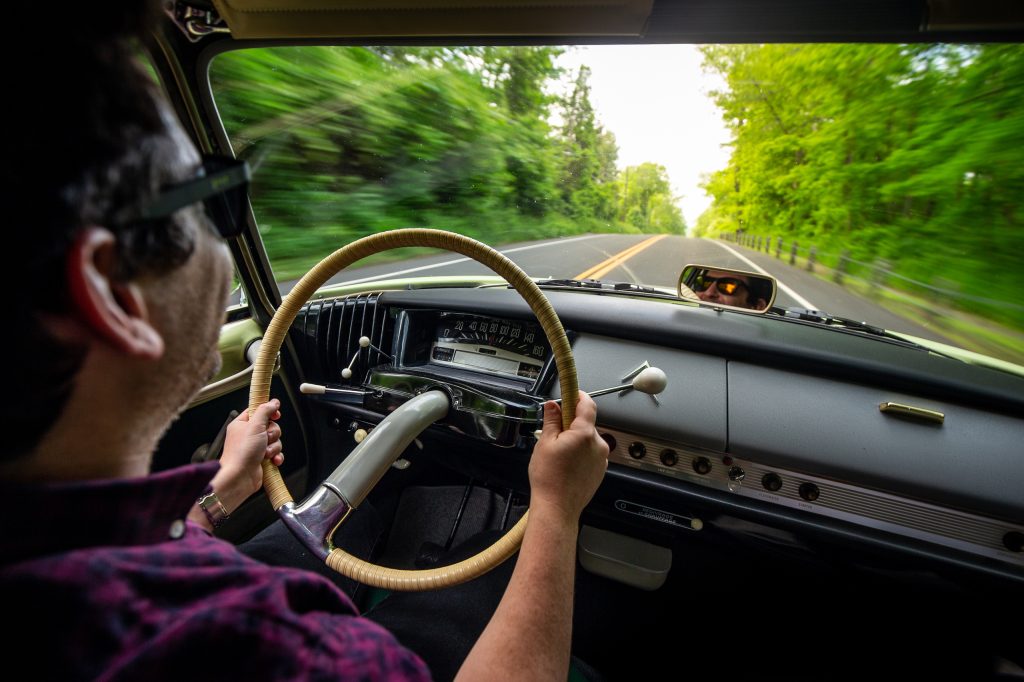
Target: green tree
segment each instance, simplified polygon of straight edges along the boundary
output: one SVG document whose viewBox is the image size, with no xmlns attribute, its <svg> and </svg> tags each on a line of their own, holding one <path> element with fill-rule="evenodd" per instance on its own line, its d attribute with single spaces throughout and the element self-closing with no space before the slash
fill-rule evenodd
<svg viewBox="0 0 1024 682">
<path fill-rule="evenodd" d="M 733 137 L 729 166 L 710 176 L 704 186 L 715 202 L 698 226 L 712 234 L 741 229 L 752 234 L 790 238 L 817 245 L 826 258 L 846 248 L 859 260 L 888 259 L 899 273 L 926 282 L 937 276 L 970 294 L 992 298 L 993 292 L 1017 291 L 1024 283 L 1020 257 L 1024 244 L 1019 198 L 1024 187 L 1024 165 L 1018 160 L 1024 137 L 1020 114 L 1024 107 L 1024 52 L 1011 45 L 749 45 L 703 47 L 705 67 L 723 76 L 728 86 L 713 96 Z M 1005 310 L 993 309 L 989 313 L 1007 318 Z"/>
<path fill-rule="evenodd" d="M 545 84 L 561 75 L 554 61 L 563 49 L 552 47 L 486 47 L 481 54 L 486 80 L 494 93 L 494 101 L 507 109 L 509 120 L 502 146 L 505 156 L 506 171 L 512 180 L 507 205 L 529 215 L 540 216 L 548 212 L 557 196 L 555 184 L 556 164 L 555 148 L 550 140 L 551 130 L 547 120 L 555 98 L 545 92 Z"/>
<path fill-rule="evenodd" d="M 664 166 L 648 162 L 622 170 L 620 177 L 620 200 L 619 211 L 620 217 L 644 231 L 685 233 L 685 222 L 672 194 L 668 174 Z"/>
<path fill-rule="evenodd" d="M 616 175 L 617 146 L 613 134 L 603 129 L 598 122 L 590 98 L 590 68 L 582 65 L 577 73 L 572 92 L 563 105 L 562 111 L 561 146 L 559 185 L 563 203 L 570 215 L 611 220 L 616 216 L 614 179 Z"/>
</svg>

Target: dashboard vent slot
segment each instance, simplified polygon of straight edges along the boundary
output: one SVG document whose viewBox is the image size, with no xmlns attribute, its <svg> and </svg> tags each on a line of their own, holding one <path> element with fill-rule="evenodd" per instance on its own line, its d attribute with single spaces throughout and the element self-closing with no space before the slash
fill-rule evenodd
<svg viewBox="0 0 1024 682">
<path fill-rule="evenodd" d="M 378 304 L 379 292 L 308 302 L 297 315 L 291 331 L 310 381 L 332 384 L 360 385 L 371 367 L 392 362 L 386 354 L 392 354 L 393 324 L 384 307 Z M 348 367 L 354 356 L 351 379 L 343 379 L 342 370 Z M 370 339 L 371 347 L 361 348 L 358 342 L 363 335 Z"/>
</svg>

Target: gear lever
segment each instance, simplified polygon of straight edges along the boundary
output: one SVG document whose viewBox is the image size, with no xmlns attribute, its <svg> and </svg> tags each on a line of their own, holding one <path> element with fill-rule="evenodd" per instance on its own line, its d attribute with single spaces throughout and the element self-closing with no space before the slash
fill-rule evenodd
<svg viewBox="0 0 1024 682">
<path fill-rule="evenodd" d="M 656 367 L 647 367 L 641 371 L 628 383 L 613 387 L 602 389 L 588 393 L 592 397 L 631 390 L 635 390 L 654 396 L 664 391 L 667 386 L 667 376 L 664 371 Z M 556 399 L 552 402 L 560 403 L 562 399 Z"/>
</svg>

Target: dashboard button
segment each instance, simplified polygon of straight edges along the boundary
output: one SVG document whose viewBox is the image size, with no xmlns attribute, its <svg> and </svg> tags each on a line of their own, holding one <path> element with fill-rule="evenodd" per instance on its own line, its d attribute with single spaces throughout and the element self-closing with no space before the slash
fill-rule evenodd
<svg viewBox="0 0 1024 682">
<path fill-rule="evenodd" d="M 712 466 L 708 458 L 702 456 L 694 459 L 692 463 L 692 466 L 695 472 L 702 475 L 707 475 L 711 470 Z"/>
<path fill-rule="evenodd" d="M 800 485 L 798 490 L 800 497 L 809 502 L 812 502 L 818 499 L 820 492 L 817 486 L 813 483 L 805 482 Z"/>
<path fill-rule="evenodd" d="M 628 450 L 630 457 L 638 460 L 644 458 L 646 452 L 646 448 L 644 444 L 640 442 L 632 442 L 629 446 Z"/>
<path fill-rule="evenodd" d="M 660 454 L 660 459 L 663 465 L 670 467 L 674 467 L 678 462 L 678 454 L 673 449 L 665 449 Z"/>
<path fill-rule="evenodd" d="M 781 489 L 782 485 L 782 479 L 778 474 L 770 472 L 763 476 L 762 480 L 762 484 L 765 489 L 772 492 L 775 492 Z"/>
<path fill-rule="evenodd" d="M 736 466 L 729 468 L 728 474 L 729 480 L 738 482 L 741 481 L 745 478 L 745 471 L 741 467 Z"/>
</svg>

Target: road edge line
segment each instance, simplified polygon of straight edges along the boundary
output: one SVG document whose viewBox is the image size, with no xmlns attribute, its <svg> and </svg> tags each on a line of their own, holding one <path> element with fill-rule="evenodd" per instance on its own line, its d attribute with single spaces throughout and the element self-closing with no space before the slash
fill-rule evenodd
<svg viewBox="0 0 1024 682">
<path fill-rule="evenodd" d="M 731 247 L 716 240 L 708 240 L 726 250 L 749 265 L 756 271 L 767 276 L 775 278 L 779 288 L 798 303 L 806 308 L 813 310 L 818 310 L 816 306 L 800 295 L 774 275 L 770 273 L 742 254 Z"/>
</svg>

